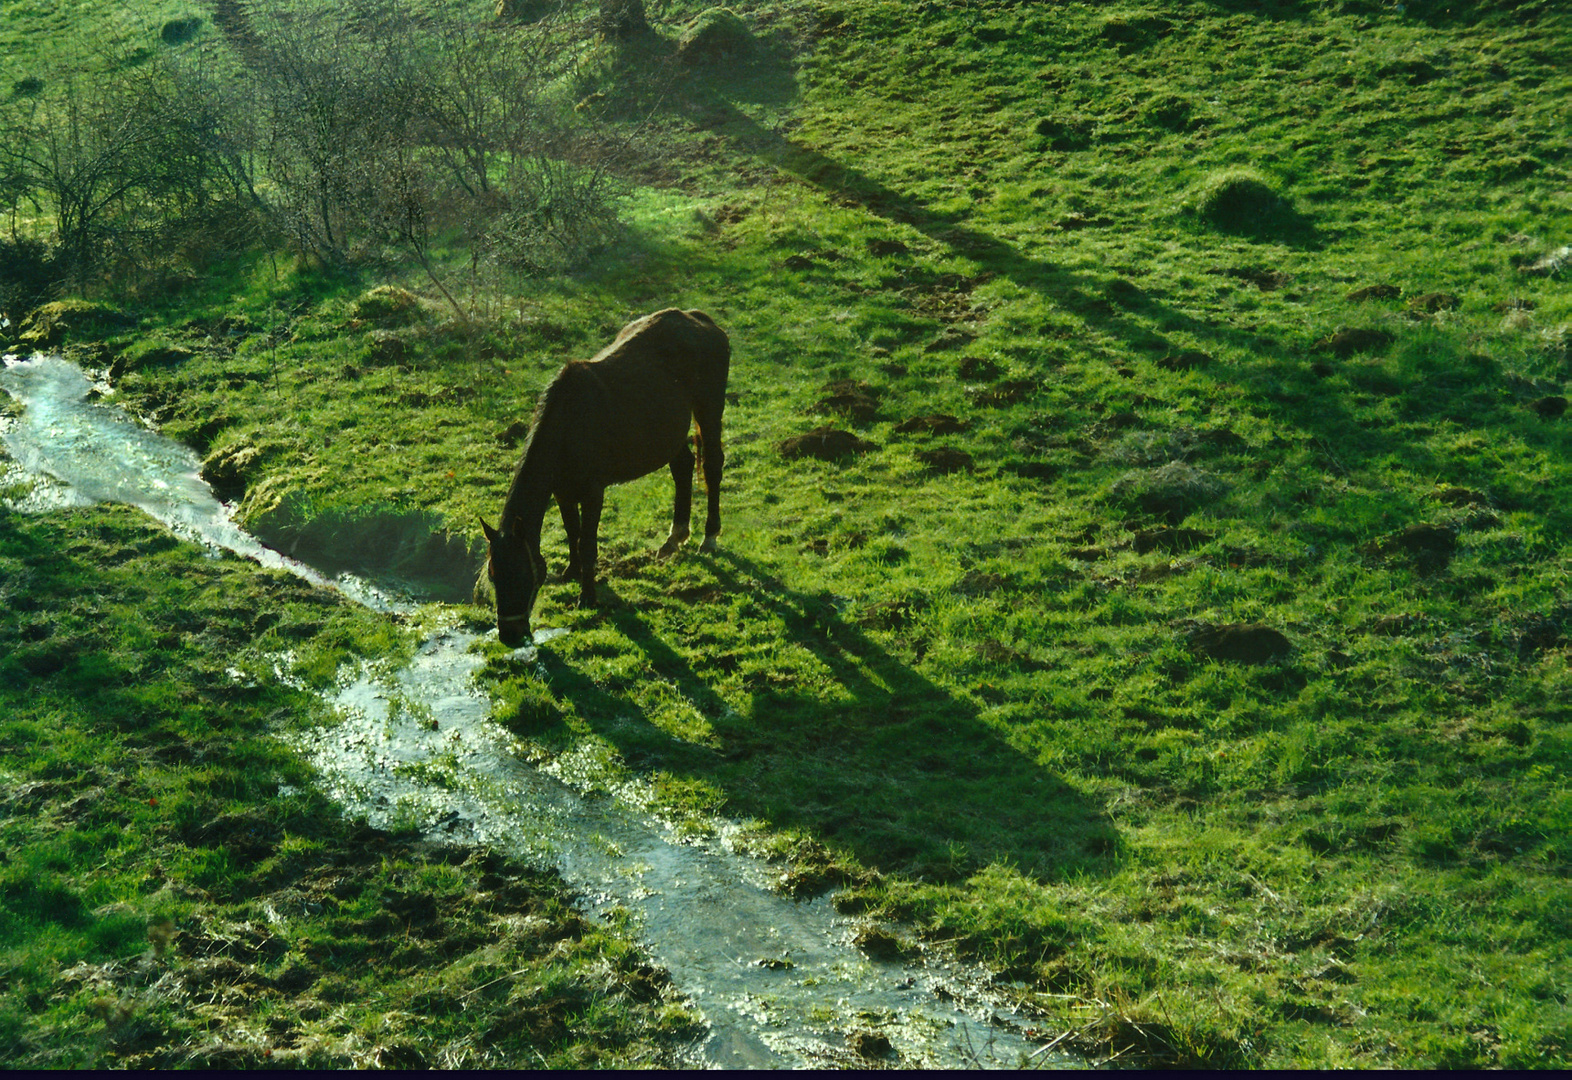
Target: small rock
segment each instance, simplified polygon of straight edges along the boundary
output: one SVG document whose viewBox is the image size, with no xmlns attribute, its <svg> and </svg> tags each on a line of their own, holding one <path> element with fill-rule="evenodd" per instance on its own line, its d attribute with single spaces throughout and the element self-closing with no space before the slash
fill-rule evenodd
<svg viewBox="0 0 1572 1080">
<path fill-rule="evenodd" d="M 1572 245 L 1567 245 L 1547 254 L 1534 262 L 1520 268 L 1519 272 L 1524 275 L 1549 277 L 1558 273 L 1572 262 Z"/>
<path fill-rule="evenodd" d="M 868 1031 L 858 1031 L 847 1035 L 848 1044 L 860 1056 L 870 1058 L 887 1058 L 893 1056 L 895 1052 L 888 1038 L 881 1033 Z"/>
</svg>

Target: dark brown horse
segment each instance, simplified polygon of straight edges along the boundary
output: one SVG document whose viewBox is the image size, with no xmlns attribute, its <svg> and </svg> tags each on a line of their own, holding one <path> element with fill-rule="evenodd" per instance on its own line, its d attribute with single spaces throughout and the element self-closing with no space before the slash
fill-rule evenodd
<svg viewBox="0 0 1572 1080">
<path fill-rule="evenodd" d="M 530 613 L 547 572 L 539 542 L 548 502 L 555 496 L 567 535 L 570 557 L 566 577 L 580 580 L 580 605 L 594 606 L 598 528 L 605 488 L 669 467 L 675 486 L 672 528 L 658 554 L 672 555 L 688 536 L 695 457 L 688 444 L 689 428 L 696 423 L 708 504 L 703 550 L 711 550 L 721 529 L 719 503 L 722 463 L 721 429 L 730 356 L 728 336 L 703 312 L 666 309 L 628 323 L 610 346 L 589 361 L 572 361 L 561 369 L 541 397 L 497 529 L 481 522 L 489 547 L 488 573 L 495 587 L 499 639 L 511 648 L 530 640 Z"/>
</svg>

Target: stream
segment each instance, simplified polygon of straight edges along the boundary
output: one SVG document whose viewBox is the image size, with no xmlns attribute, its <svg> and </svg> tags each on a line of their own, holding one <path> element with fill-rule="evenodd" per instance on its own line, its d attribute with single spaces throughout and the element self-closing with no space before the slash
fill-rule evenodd
<svg viewBox="0 0 1572 1080">
<path fill-rule="evenodd" d="M 646 813 L 647 790 L 638 780 L 620 786 L 613 795 L 586 796 L 574 786 L 571 753 L 543 768 L 526 763 L 513 736 L 489 717 L 493 704 L 473 678 L 483 659 L 470 648 L 482 637 L 451 628 L 429 636 L 402 670 L 372 662 L 342 673 L 332 700 L 343 722 L 292 737 L 345 811 L 380 827 L 413 825 L 437 841 L 486 845 L 555 870 L 578 892 L 587 914 L 631 911 L 639 940 L 704 1015 L 709 1035 L 693 1050 L 692 1065 L 709 1067 L 1082 1067 L 1086 1063 L 1044 1047 L 1026 1018 L 989 993 L 986 973 L 928 953 L 909 961 L 872 960 L 851 944 L 859 922 L 837 915 L 828 896 L 795 902 L 769 890 L 780 871 L 727 847 L 728 823 L 716 822 L 716 835 L 695 843 Z M 412 611 L 416 606 L 348 573 L 330 576 L 265 546 L 235 525 L 199 475 L 200 463 L 190 449 L 163 438 L 100 399 L 113 393 L 66 360 L 40 355 L 27 360 L 5 356 L 0 386 L 25 407 L 20 417 L 0 420 L 0 436 L 11 460 L 0 457 L 0 485 L 31 488 L 11 506 L 32 513 L 107 500 L 135 505 L 185 539 L 291 572 L 381 612 Z M 529 665 L 561 630 L 543 630 L 513 658 Z"/>
</svg>

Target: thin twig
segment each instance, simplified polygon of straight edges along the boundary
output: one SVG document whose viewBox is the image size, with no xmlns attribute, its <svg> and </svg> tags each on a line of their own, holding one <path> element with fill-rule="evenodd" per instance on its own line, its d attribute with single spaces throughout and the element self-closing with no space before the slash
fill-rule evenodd
<svg viewBox="0 0 1572 1080">
<path fill-rule="evenodd" d="M 473 995 L 503 980 L 525 974 L 529 969 L 525 968 L 498 977 L 467 992 L 461 996 L 461 1000 Z"/>
</svg>

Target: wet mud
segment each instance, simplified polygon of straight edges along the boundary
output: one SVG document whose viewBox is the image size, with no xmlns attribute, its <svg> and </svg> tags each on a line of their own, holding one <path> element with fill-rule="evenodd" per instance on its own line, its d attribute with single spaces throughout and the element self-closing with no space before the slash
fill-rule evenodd
<svg viewBox="0 0 1572 1080">
<path fill-rule="evenodd" d="M 881 955 L 857 945 L 870 939 L 867 925 L 837 915 L 826 896 L 794 901 L 769 889 L 779 870 L 730 849 L 724 822 L 704 843 L 693 843 L 647 813 L 648 790 L 635 780 L 606 797 L 576 789 L 570 755 L 542 768 L 529 764 L 513 736 L 490 718 L 493 704 L 474 678 L 483 661 L 476 634 L 452 627 L 433 634 L 404 668 L 372 664 L 343 674 L 332 699 L 342 722 L 293 737 L 294 745 L 320 769 L 323 787 L 351 814 L 382 828 L 415 828 L 442 844 L 486 847 L 556 871 L 581 897 L 587 915 L 627 912 L 643 944 L 705 1016 L 709 1034 L 693 1052 L 693 1065 L 732 1067 L 1076 1067 L 1078 1060 L 1046 1051 L 1029 1018 L 1012 1011 L 989 990 L 987 974 L 930 953 Z M 384 611 L 411 607 L 345 574 L 332 578 L 266 547 L 236 527 L 200 477 L 197 457 L 94 399 L 93 382 L 64 360 L 42 357 L 23 362 L 7 357 L 0 386 L 25 407 L 0 430 L 8 453 L 33 481 L 31 494 L 11 501 L 21 509 L 41 510 L 102 500 L 135 504 L 185 538 L 281 568 Z M 528 665 L 559 631 L 542 631 L 511 659 Z"/>
</svg>

